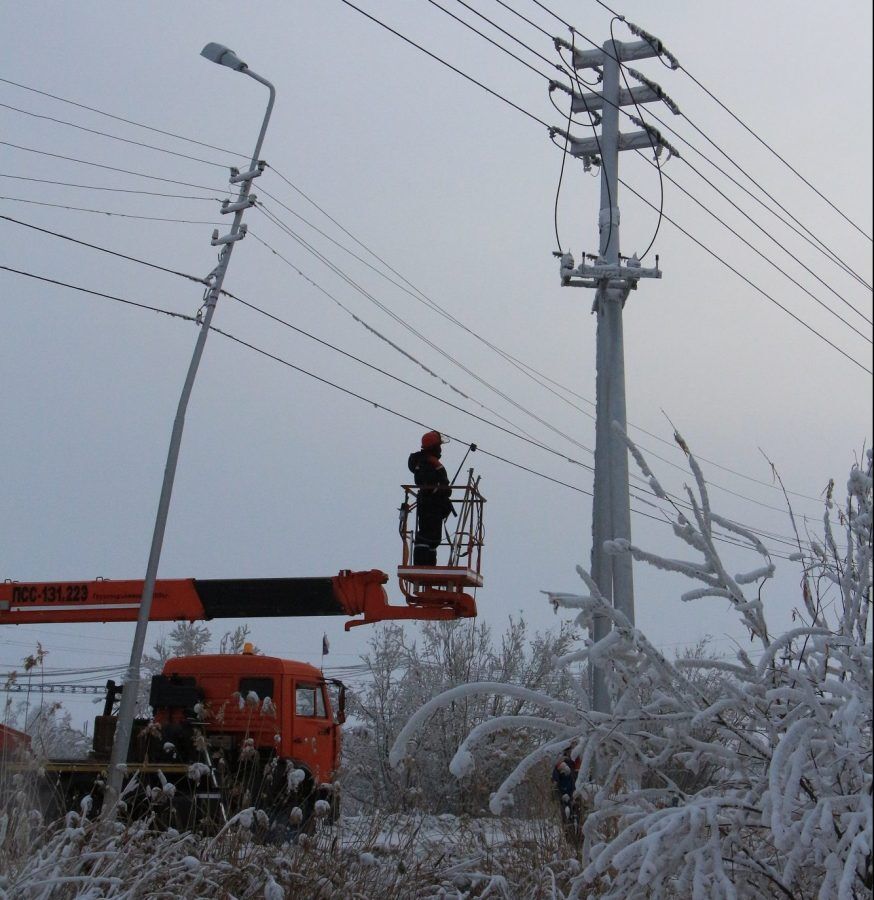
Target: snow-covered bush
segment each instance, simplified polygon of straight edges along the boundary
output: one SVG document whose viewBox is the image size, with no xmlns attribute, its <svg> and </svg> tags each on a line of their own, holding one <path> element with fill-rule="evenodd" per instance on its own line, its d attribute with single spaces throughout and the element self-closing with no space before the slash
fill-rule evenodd
<svg viewBox="0 0 874 900">
<path fill-rule="evenodd" d="M 365 660 L 370 676 L 361 691 L 352 693 L 344 736 L 342 785 L 345 811 L 378 807 L 385 810 L 416 809 L 440 813 L 478 813 L 487 808 L 490 794 L 499 786 L 501 768 L 531 745 L 531 737 L 522 732 L 494 734 L 485 738 L 482 747 L 490 762 L 478 772 L 458 781 L 445 777 L 447 767 L 464 735 L 472 728 L 495 716 L 527 713 L 527 702 L 521 698 L 465 696 L 437 711 L 426 729 L 416 736 L 416 752 L 409 755 L 413 764 L 398 772 L 388 765 L 388 752 L 401 728 L 417 708 L 444 690 L 473 681 L 505 682 L 572 698 L 571 675 L 552 666 L 551 658 L 570 649 L 572 632 L 567 626 L 558 633 L 528 637 L 524 621 L 512 619 L 497 645 L 485 622 L 429 623 L 422 628 L 420 640 L 414 640 L 398 625 L 386 625 L 373 636 Z"/>
<path fill-rule="evenodd" d="M 680 437 L 696 486 L 688 491 L 689 513 L 677 511 L 673 532 L 699 559 L 664 559 L 626 542 L 613 542 L 609 550 L 688 577 L 700 585 L 681 597 L 689 603 L 713 596 L 730 603 L 761 653 L 756 661 L 742 649 L 733 663 L 694 656 L 671 663 L 605 599 L 586 570 L 577 569 L 587 589 L 584 595 L 549 594 L 554 606 L 577 611 L 577 625 L 587 629 L 595 615 L 608 616 L 613 627 L 606 637 L 555 659 L 559 669 L 582 662 L 603 667 L 614 704 L 610 713 L 591 710 L 581 681 L 574 704 L 561 702 L 548 692 L 524 694 L 527 701 L 542 708 L 540 716 L 505 714 L 472 729 L 458 749 L 449 771 L 468 772 L 482 738 L 515 728 L 538 729 L 547 736 L 518 762 L 491 799 L 495 813 L 507 810 L 527 774 L 571 743 L 580 766 L 576 789 L 584 808 L 582 867 L 570 895 L 576 897 L 732 897 L 870 898 L 872 883 L 872 653 L 870 612 L 872 569 L 872 454 L 850 472 L 845 509 L 836 510 L 830 495 L 826 501 L 822 542 L 798 543 L 802 593 L 791 628 L 768 627 L 761 589 L 775 569 L 767 550 L 756 535 L 714 512 L 702 472 Z M 435 711 L 469 696 L 522 696 L 517 686 L 473 683 L 438 696 L 413 716 L 398 736 L 389 758 L 401 771 L 417 730 Z M 731 575 L 715 542 L 720 531 L 762 557 L 752 570 Z M 665 496 L 638 449 L 629 443 L 632 454 L 657 494 Z M 707 773 L 690 788 L 671 773 Z M 841 550 L 834 535 L 836 512 L 847 546 Z"/>
</svg>

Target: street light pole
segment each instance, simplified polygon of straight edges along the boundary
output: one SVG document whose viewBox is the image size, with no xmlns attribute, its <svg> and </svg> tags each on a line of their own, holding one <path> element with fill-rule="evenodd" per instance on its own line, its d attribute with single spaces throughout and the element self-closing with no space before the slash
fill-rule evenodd
<svg viewBox="0 0 874 900">
<path fill-rule="evenodd" d="M 255 204 L 255 197 L 250 192 L 252 181 L 262 173 L 264 167 L 259 158 L 264 138 L 275 100 L 275 89 L 270 82 L 253 72 L 229 48 L 211 42 L 200 52 L 205 58 L 247 75 L 269 88 L 269 99 L 249 169 L 242 173 L 232 170 L 231 183 L 240 185 L 237 200 L 231 203 L 224 201 L 221 212 L 235 214 L 229 233 L 221 237 L 215 231 L 211 242 L 213 246 L 221 246 L 218 264 L 206 279 L 208 285 L 201 310 L 200 329 L 178 404 L 169 447 L 130 659 L 127 669 L 114 738 L 102 814 L 104 821 L 108 821 L 114 816 L 118 803 L 131 736 L 140 678 L 140 667 L 177 465 L 187 408 L 217 302 L 235 242 L 245 237 L 246 227 L 241 224 L 244 210 Z"/>
</svg>

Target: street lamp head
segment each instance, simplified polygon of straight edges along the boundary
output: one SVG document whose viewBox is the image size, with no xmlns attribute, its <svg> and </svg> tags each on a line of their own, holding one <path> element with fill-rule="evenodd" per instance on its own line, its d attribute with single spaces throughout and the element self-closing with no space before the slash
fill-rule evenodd
<svg viewBox="0 0 874 900">
<path fill-rule="evenodd" d="M 237 56 L 233 51 L 223 45 L 212 42 L 206 45 L 201 51 L 201 55 L 211 61 L 228 67 L 241 72 L 249 67 L 241 60 Z"/>
</svg>

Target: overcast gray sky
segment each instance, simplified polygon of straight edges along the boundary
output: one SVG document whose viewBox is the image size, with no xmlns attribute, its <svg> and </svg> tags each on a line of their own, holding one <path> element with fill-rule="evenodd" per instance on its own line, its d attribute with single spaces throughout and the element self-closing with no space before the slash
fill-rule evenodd
<svg viewBox="0 0 874 900">
<path fill-rule="evenodd" d="M 262 154 L 273 168 L 255 187 L 268 208 L 401 320 L 356 291 L 257 210 L 246 216 L 252 235 L 235 248 L 226 288 L 341 348 L 494 422 L 503 418 L 559 453 L 547 453 L 385 378 L 225 298 L 214 324 L 294 364 L 506 459 L 588 491 L 593 448 L 594 336 L 590 291 L 561 289 L 555 259 L 554 204 L 562 157 L 542 127 L 336 0 L 313 2 L 93 3 L 2 3 L 3 57 L 0 72 L 0 214 L 200 276 L 215 264 L 209 237 L 228 172 L 252 148 L 267 96 L 262 86 L 198 57 L 206 41 L 224 42 L 277 87 L 278 100 Z M 0 398 L 3 512 L 0 528 L 0 576 L 20 580 L 143 577 L 174 409 L 195 338 L 194 325 L 0 271 Z M 650 460 L 666 487 L 678 493 L 687 477 L 663 410 L 679 427 L 715 483 L 713 505 L 726 515 L 784 537 L 791 530 L 761 449 L 774 461 L 789 489 L 815 499 L 832 476 L 842 492 L 847 468 L 871 437 L 871 377 L 663 220 L 655 245 L 665 277 L 632 294 L 625 312 L 628 409 L 633 437 L 671 463 Z M 423 429 L 212 334 L 189 412 L 160 575 L 202 577 L 332 575 L 342 568 L 393 570 L 399 558 L 396 517 L 407 457 Z M 870 236 L 871 230 L 871 4 L 629 2 L 618 10 L 662 39 L 685 66 Z M 701 205 L 666 181 L 663 212 L 851 358 L 871 369 L 871 291 L 749 198 L 678 138 L 682 155 L 762 225 L 759 231 L 679 159 L 664 167 Z M 481 614 L 497 627 L 520 610 L 536 629 L 557 624 L 539 590 L 576 590 L 575 564 L 589 561 L 590 497 L 481 454 L 474 458 L 488 500 Z M 637 65 L 675 99 L 687 118 L 652 109 L 694 146 L 746 185 L 733 159 L 865 282 L 871 283 L 871 244 L 682 74 L 649 59 Z M 191 315 L 201 303 L 197 285 L 0 220 L 0 264 Z M 566 124 L 548 101 L 545 80 L 422 0 L 363 0 L 357 4 L 549 124 Z M 636 566 L 637 621 L 669 650 L 711 634 L 718 653 L 744 635 L 719 603 L 680 604 L 685 583 Z M 124 664 L 130 626 L 4 628 L 0 664 L 10 668 L 39 640 L 50 650 L 49 665 Z M 332 664 L 351 664 L 366 642 L 367 628 L 345 635 L 340 620 L 252 621 L 256 641 L 268 653 L 317 661 L 322 631 L 332 636 Z M 568 158 L 558 205 L 559 239 L 577 253 L 595 249 L 599 181 Z M 471 4 L 549 59 L 559 61 L 545 32 L 568 37 L 567 28 L 530 0 L 510 0 L 531 26 L 491 0 Z M 301 191 L 468 329 L 464 332 L 312 230 L 311 224 L 362 257 L 367 254 L 297 192 Z M 622 190 L 622 252 L 643 251 L 655 230 L 657 213 Z M 609 37 L 610 15 L 592 0 L 544 4 L 599 43 Z M 763 595 L 776 623 L 785 621 L 797 599 L 795 566 L 777 558 L 780 574 Z M 647 161 L 623 153 L 621 176 L 657 206 L 659 179 Z M 666 524 L 634 514 L 634 541 L 657 552 L 678 553 Z M 10 81 L 240 154 L 196 146 L 16 87 Z M 557 398 L 509 365 L 477 338 L 491 342 L 560 384 Z M 452 0 L 440 0 L 546 74 L 555 71 Z M 259 237 L 366 323 L 440 377 L 395 351 L 258 241 Z M 201 163 L 25 114 L 38 114 L 207 160 Z M 723 228 L 706 210 L 716 213 L 803 287 L 796 286 Z M 61 155 L 202 187 L 173 184 L 57 158 Z M 818 502 L 793 495 L 793 508 L 816 526 Z M 459 368 L 455 360 L 552 427 L 552 431 Z M 408 324 L 452 357 L 449 361 L 402 326 Z M 447 469 L 454 471 L 465 446 L 447 448 Z M 623 23 L 615 23 L 616 39 L 632 39 Z M 35 202 L 113 212 L 114 217 Z M 644 499 L 632 507 L 660 518 Z M 121 193 L 122 189 L 200 198 Z"/>
</svg>

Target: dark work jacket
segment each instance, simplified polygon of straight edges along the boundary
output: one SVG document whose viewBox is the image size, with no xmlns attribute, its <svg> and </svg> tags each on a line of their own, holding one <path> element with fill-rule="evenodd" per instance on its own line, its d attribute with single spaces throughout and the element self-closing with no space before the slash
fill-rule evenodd
<svg viewBox="0 0 874 900">
<path fill-rule="evenodd" d="M 555 766 L 552 773 L 552 780 L 555 784 L 560 796 L 565 795 L 572 799 L 576 786 L 577 772 L 574 767 L 574 763 L 568 763 L 568 759 L 562 759 Z M 569 771 L 564 773 L 561 769 L 562 763 L 567 763 Z"/>
<path fill-rule="evenodd" d="M 437 457 L 425 450 L 410 454 L 407 466 L 414 476 L 415 484 L 420 488 L 418 502 L 419 515 L 438 515 L 444 519 L 448 517 L 452 510 L 450 485 L 445 468 Z"/>
</svg>

